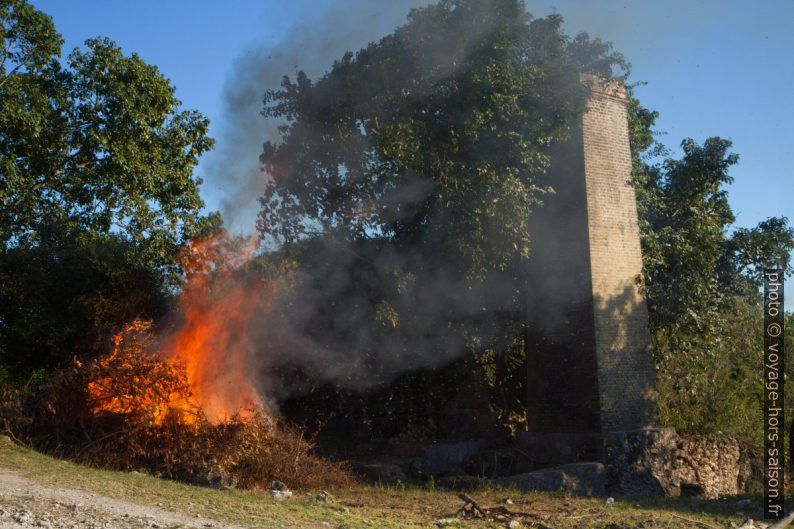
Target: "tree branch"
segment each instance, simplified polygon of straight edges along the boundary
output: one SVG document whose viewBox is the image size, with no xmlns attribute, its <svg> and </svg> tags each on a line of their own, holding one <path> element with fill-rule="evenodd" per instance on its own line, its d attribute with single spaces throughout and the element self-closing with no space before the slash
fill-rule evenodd
<svg viewBox="0 0 794 529">
<path fill-rule="evenodd" d="M 53 173 L 53 176 L 59 176 L 70 170 L 75 170 L 84 169 L 90 166 L 94 162 L 83 162 L 75 165 L 70 169 L 65 167 L 58 170 Z M 37 182 L 28 190 L 28 194 L 32 193 L 46 186 L 50 177 L 45 176 L 41 180 Z M 8 207 L 9 210 L 16 208 L 23 199 L 23 195 L 19 195 Z"/>
<path fill-rule="evenodd" d="M 2 87 L 11 76 L 18 71 L 22 64 L 19 64 L 1 80 L 0 81 L 0 87 Z"/>
<path fill-rule="evenodd" d="M 11 50 L 13 46 L 16 41 L 16 39 L 11 39 L 2 54 L 2 58 L 0 60 L 0 68 L 4 67 L 5 63 L 7 59 L 10 55 Z"/>
</svg>

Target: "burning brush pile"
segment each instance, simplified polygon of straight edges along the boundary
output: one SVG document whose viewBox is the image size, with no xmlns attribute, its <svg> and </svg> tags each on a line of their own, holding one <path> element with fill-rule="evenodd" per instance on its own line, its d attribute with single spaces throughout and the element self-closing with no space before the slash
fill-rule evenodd
<svg viewBox="0 0 794 529">
<path fill-rule="evenodd" d="M 109 354 L 87 362 L 74 361 L 69 367 L 59 370 L 31 396 L 5 402 L 0 416 L 8 432 L 22 442 L 49 453 L 98 466 L 127 470 L 142 469 L 174 479 L 213 486 L 219 475 L 243 488 L 267 487 L 276 479 L 303 488 L 343 485 L 351 479 L 342 466 L 312 455 L 313 444 L 298 430 L 285 423 L 263 405 L 261 396 L 247 376 L 245 358 L 248 334 L 244 328 L 256 303 L 268 294 L 263 286 L 242 285 L 232 277 L 239 263 L 225 254 L 229 241 L 214 239 L 189 247 L 182 257 L 189 276 L 180 297 L 180 320 L 173 330 L 160 337 L 153 332 L 151 322 L 135 320 L 115 336 Z"/>
</svg>

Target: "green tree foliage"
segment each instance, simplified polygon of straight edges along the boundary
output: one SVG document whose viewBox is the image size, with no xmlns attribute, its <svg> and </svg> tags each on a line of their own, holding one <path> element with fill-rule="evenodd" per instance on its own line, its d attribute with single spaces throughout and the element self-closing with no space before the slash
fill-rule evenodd
<svg viewBox="0 0 794 529">
<path fill-rule="evenodd" d="M 219 215 L 202 216 L 197 180 L 192 173 L 200 155 L 213 146 L 207 134 L 208 120 L 196 111 L 182 110 L 171 85 L 159 71 L 134 54 L 127 56 L 111 41 L 101 38 L 88 40 L 84 49 L 75 49 L 63 63 L 60 59 L 62 40 L 49 17 L 23 0 L 0 0 L 0 361 L 17 379 L 39 368 L 49 368 L 74 355 L 81 356 L 98 351 L 106 334 L 134 316 L 161 314 L 167 293 L 179 281 L 179 269 L 174 260 L 179 247 L 189 238 L 219 229 Z"/>
<path fill-rule="evenodd" d="M 123 324 L 137 317 L 154 318 L 164 314 L 168 302 L 166 273 L 147 262 L 146 253 L 139 245 L 119 235 L 98 236 L 89 232 L 69 231 L 58 223 L 45 225 L 38 233 L 39 245 L 23 243 L 5 251 L 0 260 L 0 364 L 5 365 L 13 377 L 21 380 L 36 370 L 52 368 L 73 357 L 86 357 L 104 349 L 106 339 Z"/>
<path fill-rule="evenodd" d="M 281 89 L 267 92 L 263 115 L 284 120 L 280 144 L 265 143 L 262 161 L 270 177 L 258 226 L 264 235 L 289 242 L 320 233 L 338 231 L 350 238 L 384 238 L 409 248 L 428 244 L 471 276 L 481 276 L 488 270 L 505 270 L 514 258 L 526 258 L 531 250 L 526 220 L 544 190 L 536 186 L 536 177 L 548 166 L 547 146 L 565 139 L 571 122 L 583 112 L 588 93 L 578 80 L 582 67 L 611 75 L 612 66 L 628 66 L 607 44 L 581 36 L 571 40 L 562 33 L 560 16 L 532 20 L 520 0 L 448 0 L 411 11 L 407 23 L 385 38 L 354 54 L 348 53 L 323 77 L 314 83 L 301 71 L 295 80 L 284 78 Z"/>
<path fill-rule="evenodd" d="M 643 234 L 646 286 L 650 312 L 656 326 L 690 325 L 699 328 L 712 321 L 721 307 L 720 299 L 723 293 L 717 272 L 727 228 L 734 220 L 723 185 L 732 181 L 727 171 L 739 158 L 728 152 L 731 142 L 711 137 L 702 147 L 691 140 L 682 141 L 684 156 L 682 160 L 668 159 L 664 164 L 649 171 L 647 193 L 641 203 L 642 215 L 647 224 Z"/>
<path fill-rule="evenodd" d="M 729 152 L 730 141 L 714 137 L 699 145 L 689 138 L 682 142 L 683 156 L 681 160 L 668 159 L 656 166 L 643 166 L 646 170 L 638 174 L 638 203 L 642 226 L 642 238 L 644 258 L 644 280 L 653 327 L 685 332 L 703 332 L 721 327 L 721 313 L 740 296 L 750 300 L 757 299 L 763 267 L 780 267 L 791 273 L 790 253 L 794 245 L 794 233 L 786 218 L 770 218 L 751 229 L 739 228 L 729 233 L 735 218 L 729 203 L 725 185 L 733 181 L 728 169 L 738 162 L 738 155 Z"/>
<path fill-rule="evenodd" d="M 755 228 L 736 228 L 723 246 L 723 264 L 721 275 L 726 284 L 735 292 L 745 291 L 750 295 L 763 284 L 763 268 L 782 268 L 786 275 L 791 275 L 794 270 L 789 254 L 794 245 L 794 230 L 789 226 L 787 217 L 773 217 L 759 223 Z"/>
<path fill-rule="evenodd" d="M 689 138 L 682 142 L 683 158 L 654 163 L 654 158 L 670 153 L 656 141 L 652 130 L 657 114 L 643 108 L 635 98 L 630 104 L 630 127 L 644 264 L 643 285 L 647 296 L 656 362 L 662 419 L 668 425 L 687 431 L 729 432 L 757 445 L 763 439 L 761 416 L 758 412 L 763 376 L 762 308 L 760 302 L 761 270 L 765 267 L 779 267 L 791 274 L 790 254 L 794 246 L 794 232 L 786 218 L 770 218 L 751 228 L 733 228 L 734 218 L 725 186 L 733 181 L 729 169 L 738 162 L 738 156 L 730 152 L 731 142 L 715 137 L 709 138 L 701 146 Z"/>
<path fill-rule="evenodd" d="M 63 66 L 58 60 L 62 41 L 49 18 L 22 0 L 1 0 L 0 5 L 0 204 L 0 242 L 6 249 L 27 240 L 36 242 L 41 226 L 52 219 L 95 234 L 119 233 L 143 243 L 154 264 L 170 263 L 175 249 L 200 228 L 198 180 L 191 175 L 200 155 L 211 147 L 213 141 L 207 137 L 208 120 L 195 111 L 179 111 L 173 88 L 154 66 L 146 64 L 136 55 L 126 56 L 108 39 L 87 40 L 85 50 L 75 49 Z"/>
</svg>

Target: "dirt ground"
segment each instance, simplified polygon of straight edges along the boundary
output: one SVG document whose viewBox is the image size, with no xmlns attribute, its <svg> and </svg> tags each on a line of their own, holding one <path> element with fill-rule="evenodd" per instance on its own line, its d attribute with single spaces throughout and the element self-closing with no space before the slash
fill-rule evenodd
<svg viewBox="0 0 794 529">
<path fill-rule="evenodd" d="M 195 528 L 206 528 L 231 529 L 239 527 L 197 517 L 189 518 L 183 514 L 144 506 L 80 490 L 42 485 L 15 475 L 0 473 L 0 529 L 21 528 L 86 529 Z"/>
</svg>

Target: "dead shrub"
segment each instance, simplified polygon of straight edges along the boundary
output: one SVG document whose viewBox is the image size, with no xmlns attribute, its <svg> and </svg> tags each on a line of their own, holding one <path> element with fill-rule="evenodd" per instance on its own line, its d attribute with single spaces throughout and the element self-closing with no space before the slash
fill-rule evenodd
<svg viewBox="0 0 794 529">
<path fill-rule="evenodd" d="M 148 352 L 151 338 L 147 322 L 134 322 L 117 336 L 111 353 L 88 363 L 75 361 L 68 367 L 58 371 L 31 396 L 7 398 L 0 409 L 0 417 L 7 431 L 16 438 L 36 449 L 92 465 L 122 470 L 144 469 L 167 478 L 205 484 L 210 473 L 233 475 L 242 488 L 264 488 L 277 479 L 297 488 L 319 488 L 341 486 L 351 483 L 351 477 L 342 464 L 328 461 L 312 454 L 313 442 L 303 436 L 302 432 L 261 408 L 219 423 L 211 423 L 193 401 L 183 365 L 165 362 Z"/>
</svg>

